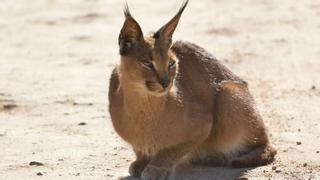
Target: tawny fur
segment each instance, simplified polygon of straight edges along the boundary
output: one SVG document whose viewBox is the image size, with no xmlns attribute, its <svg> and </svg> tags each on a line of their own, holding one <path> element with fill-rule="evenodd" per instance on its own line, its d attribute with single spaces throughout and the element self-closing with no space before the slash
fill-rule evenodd
<svg viewBox="0 0 320 180">
<path fill-rule="evenodd" d="M 176 16 L 152 36 L 144 37 L 141 29 L 137 22 L 133 19 L 128 9 L 125 10 L 126 20 L 119 36 L 119 40 L 121 59 L 120 65 L 115 68 L 111 76 L 109 90 L 109 109 L 115 130 L 124 140 L 131 144 L 136 154 L 137 159 L 130 167 L 130 175 L 144 179 L 168 179 L 173 168 L 181 162 L 212 166 L 231 165 L 235 167 L 243 167 L 264 165 L 272 161 L 276 152 L 270 145 L 265 127 L 248 89 L 247 83 L 234 74 L 201 47 L 187 42 L 176 42 L 171 47 L 171 37 L 176 27 L 182 12 L 187 4 L 186 2 Z M 177 62 L 174 67 L 172 62 Z"/>
</svg>

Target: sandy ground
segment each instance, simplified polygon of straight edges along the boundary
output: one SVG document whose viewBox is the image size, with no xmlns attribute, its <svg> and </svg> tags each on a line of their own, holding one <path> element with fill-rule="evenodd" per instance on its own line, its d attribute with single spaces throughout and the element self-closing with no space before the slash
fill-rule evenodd
<svg viewBox="0 0 320 180">
<path fill-rule="evenodd" d="M 110 71 L 119 60 L 117 42 L 117 36 L 124 19 L 122 12 L 123 2 L 116 0 L 1 0 L 0 7 L 0 180 L 56 179 L 61 180 L 81 179 L 86 180 L 117 179 L 121 178 L 129 180 L 127 169 L 134 156 L 129 146 L 120 139 L 113 130 L 107 108 L 107 93 Z M 252 179 L 320 179 L 320 36 L 320 1 L 310 0 L 301 1 L 281 0 L 191 0 L 175 34 L 175 39 L 182 39 L 197 43 L 210 51 L 235 72 L 249 82 L 253 94 L 267 126 L 272 140 L 278 149 L 277 159 L 273 164 L 259 168 L 243 169 L 196 167 L 190 170 L 186 177 L 191 180 L 230 179 L 241 177 Z M 174 14 L 181 4 L 178 0 L 149 1 L 145 0 L 129 1 L 131 10 L 145 32 L 156 30 Z M 33 161 L 41 162 L 44 166 L 32 166 L 28 164 Z"/>
</svg>

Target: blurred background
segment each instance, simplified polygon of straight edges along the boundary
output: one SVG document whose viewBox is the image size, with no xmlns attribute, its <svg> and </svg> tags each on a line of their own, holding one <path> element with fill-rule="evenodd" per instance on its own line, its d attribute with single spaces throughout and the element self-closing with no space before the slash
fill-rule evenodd
<svg viewBox="0 0 320 180">
<path fill-rule="evenodd" d="M 124 20 L 122 9 L 125 1 L 113 0 L 1 0 L 0 5 L 0 163 L 0 179 L 11 180 L 44 178 L 49 179 L 118 179 L 128 177 L 128 167 L 134 156 L 129 146 L 122 141 L 115 133 L 110 122 L 107 97 L 109 77 L 111 71 L 119 61 L 117 38 Z M 174 35 L 174 40 L 183 40 L 196 43 L 211 52 L 234 72 L 247 81 L 268 128 L 271 138 L 278 150 L 277 160 L 272 165 L 251 169 L 209 168 L 196 168 L 190 171 L 189 179 L 233 179 L 240 176 L 252 179 L 320 179 L 320 56 L 320 1 L 308 0 L 303 1 L 281 0 L 191 0 Z M 181 0 L 150 1 L 146 0 L 128 0 L 129 7 L 134 17 L 140 24 L 145 34 L 158 29 L 176 13 L 182 2 Z M 33 161 L 40 162 L 34 165 Z"/>
</svg>

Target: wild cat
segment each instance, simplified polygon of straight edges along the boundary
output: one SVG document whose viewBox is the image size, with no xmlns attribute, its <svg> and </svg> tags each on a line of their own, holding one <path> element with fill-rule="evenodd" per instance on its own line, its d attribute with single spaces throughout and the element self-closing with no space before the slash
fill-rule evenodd
<svg viewBox="0 0 320 180">
<path fill-rule="evenodd" d="M 131 165 L 129 169 L 130 174 L 135 177 L 140 177 L 144 180 L 164 180 L 169 178 L 174 167 L 182 162 L 211 166 L 221 166 L 230 165 L 234 167 L 246 167 L 264 165 L 273 161 L 276 151 L 270 144 L 266 130 L 261 117 L 255 106 L 254 101 L 248 89 L 247 83 L 234 74 L 204 49 L 192 43 L 179 41 L 172 44 L 172 36 L 176 28 L 182 13 L 188 4 L 188 0 L 182 4 L 178 13 L 155 33 L 148 36 L 144 36 L 141 28 L 129 11 L 128 6 L 124 8 L 125 20 L 119 36 L 120 58 L 120 64 L 114 69 L 110 79 L 109 94 L 109 109 L 115 130 L 123 139 L 131 145 L 136 155 L 136 159 Z"/>
</svg>

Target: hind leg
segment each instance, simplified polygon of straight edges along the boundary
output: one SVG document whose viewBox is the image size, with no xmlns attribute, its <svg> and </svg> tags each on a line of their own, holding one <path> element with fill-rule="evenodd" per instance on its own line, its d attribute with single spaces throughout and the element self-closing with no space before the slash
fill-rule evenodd
<svg viewBox="0 0 320 180">
<path fill-rule="evenodd" d="M 272 149 L 269 143 L 268 137 L 261 117 L 255 106 L 254 101 L 245 83 L 233 81 L 224 81 L 220 84 L 220 88 L 215 100 L 214 117 L 213 127 L 211 134 L 203 146 L 203 148 L 206 153 L 206 157 L 199 160 L 204 164 L 215 165 L 218 159 L 222 157 L 226 157 L 223 164 L 230 164 L 241 167 L 262 165 L 268 163 L 273 158 L 275 150 L 270 150 Z M 216 157 L 214 155 L 218 152 L 224 155 Z"/>
<path fill-rule="evenodd" d="M 231 165 L 232 163 L 232 167 L 239 168 L 248 167 L 252 167 L 269 164 L 270 163 L 274 160 L 274 156 L 275 156 L 277 152 L 276 151 L 271 145 L 269 145 L 265 146 L 259 147 L 244 155 L 236 158 L 232 160 Z"/>
</svg>

